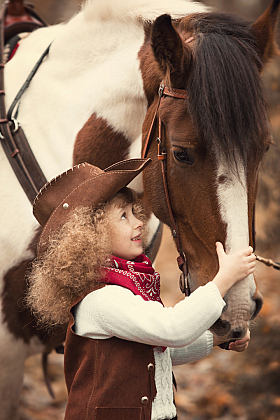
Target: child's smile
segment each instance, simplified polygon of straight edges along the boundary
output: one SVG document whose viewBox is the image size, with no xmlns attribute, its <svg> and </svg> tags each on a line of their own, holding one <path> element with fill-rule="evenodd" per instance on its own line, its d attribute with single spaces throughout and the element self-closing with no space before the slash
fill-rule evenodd
<svg viewBox="0 0 280 420">
<path fill-rule="evenodd" d="M 113 207 L 109 214 L 110 224 L 110 229 L 112 233 L 111 241 L 112 245 L 112 254 L 120 258 L 129 260 L 133 260 L 143 252 L 142 240 L 141 237 L 143 222 L 136 218 L 133 212 L 132 204 L 128 204 L 123 208 L 117 207 Z"/>
</svg>

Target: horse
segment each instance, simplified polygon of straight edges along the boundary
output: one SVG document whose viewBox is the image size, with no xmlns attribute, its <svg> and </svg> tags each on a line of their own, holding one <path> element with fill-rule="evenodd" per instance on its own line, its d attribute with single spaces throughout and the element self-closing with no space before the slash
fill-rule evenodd
<svg viewBox="0 0 280 420">
<path fill-rule="evenodd" d="M 5 101 L 8 108 L 43 52 L 49 47 L 49 51 L 21 99 L 14 116 L 24 131 L 33 152 L 47 180 L 51 179 L 75 164 L 88 162 L 103 169 L 118 161 L 143 155 L 152 158 L 152 165 L 131 185 L 142 198 L 149 218 L 150 242 L 158 229 L 160 221 L 171 227 L 175 241 L 188 264 L 187 278 L 190 292 L 212 279 L 218 270 L 215 242 L 219 240 L 224 244 L 227 254 L 253 243 L 253 209 L 256 197 L 259 165 L 270 144 L 269 124 L 261 84 L 261 70 L 276 52 L 275 30 L 280 0 L 274 0 L 258 20 L 252 23 L 227 14 L 212 11 L 200 3 L 186 0 L 87 0 L 77 14 L 67 22 L 38 29 L 20 41 L 15 55 L 5 66 Z M 36 252 L 36 245 L 40 229 L 32 213 L 32 207 L 1 148 L 0 183 L 1 238 L 0 269 L 1 353 L 0 413 L 3 420 L 16 418 L 25 360 L 29 355 L 40 352 L 47 353 L 64 340 L 65 329 L 49 334 L 37 328 L 35 320 L 22 303 L 26 286 L 25 273 Z M 251 321 L 261 311 L 262 299 L 253 276 L 249 276 L 231 289 L 225 297 L 226 307 L 221 317 L 211 329 L 226 342 L 243 337 Z"/>
</svg>

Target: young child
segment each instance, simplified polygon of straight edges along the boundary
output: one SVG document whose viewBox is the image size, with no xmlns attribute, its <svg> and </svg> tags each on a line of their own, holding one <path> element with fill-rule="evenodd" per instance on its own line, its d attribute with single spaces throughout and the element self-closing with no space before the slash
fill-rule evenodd
<svg viewBox="0 0 280 420">
<path fill-rule="evenodd" d="M 34 203 L 34 215 L 44 228 L 38 246 L 38 257 L 29 276 L 30 287 L 27 300 L 34 313 L 43 325 L 52 326 L 69 322 L 65 346 L 65 377 L 69 395 L 65 420 L 89 419 L 102 420 L 144 420 L 176 419 L 176 410 L 173 399 L 172 366 L 198 360 L 208 355 L 220 341 L 208 330 L 220 316 L 225 304 L 223 297 L 231 286 L 254 271 L 255 259 L 251 247 L 231 255 L 225 255 L 222 244 L 216 243 L 220 269 L 214 279 L 194 292 L 172 308 L 164 308 L 160 298 L 160 278 L 143 252 L 146 234 L 144 214 L 135 194 L 126 185 L 145 168 L 149 160 L 135 159 L 121 162 L 103 171 L 89 164 L 78 165 L 50 182 L 41 190 Z M 242 351 L 248 346 L 249 332 L 246 337 L 230 345 L 231 350 Z"/>
</svg>

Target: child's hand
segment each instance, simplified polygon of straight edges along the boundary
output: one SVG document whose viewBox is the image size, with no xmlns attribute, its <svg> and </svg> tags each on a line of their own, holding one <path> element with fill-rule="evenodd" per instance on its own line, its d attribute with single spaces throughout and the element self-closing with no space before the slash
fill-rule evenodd
<svg viewBox="0 0 280 420">
<path fill-rule="evenodd" d="M 232 286 L 237 282 L 245 278 L 249 275 L 253 273 L 255 268 L 256 262 L 256 258 L 253 252 L 253 248 L 249 246 L 249 247 L 241 251 L 228 255 L 225 252 L 223 246 L 220 242 L 216 242 L 216 248 L 217 252 L 219 261 L 219 270 L 213 281 L 218 288 L 222 296 L 223 297 L 230 288 Z"/>
<path fill-rule="evenodd" d="M 251 246 L 241 251 L 228 255 L 225 252 L 223 246 L 220 242 L 216 242 L 216 248 L 217 252 L 219 261 L 220 270 L 225 277 L 234 277 L 234 283 L 242 279 L 253 273 L 255 266 L 256 257 L 253 253 L 253 249 Z"/>
<path fill-rule="evenodd" d="M 228 349 L 234 351 L 239 352 L 243 352 L 248 347 L 250 339 L 250 332 L 251 331 L 247 330 L 246 336 L 241 339 L 230 343 Z M 224 343 L 224 340 L 221 340 L 216 334 L 212 332 L 213 336 L 213 347 Z"/>
<path fill-rule="evenodd" d="M 247 349 L 248 345 L 249 345 L 250 337 L 250 332 L 251 331 L 247 330 L 247 333 L 245 337 L 240 340 L 234 341 L 236 342 L 231 342 L 229 346 L 229 350 L 235 351 L 238 352 L 242 352 Z"/>
</svg>

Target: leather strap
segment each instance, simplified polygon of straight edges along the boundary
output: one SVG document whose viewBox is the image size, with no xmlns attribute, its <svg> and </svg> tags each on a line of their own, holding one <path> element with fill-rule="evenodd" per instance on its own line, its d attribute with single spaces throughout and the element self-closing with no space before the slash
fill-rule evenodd
<svg viewBox="0 0 280 420">
<path fill-rule="evenodd" d="M 0 18 L 0 131 L 1 129 L 0 137 L 2 146 L 14 172 L 31 203 L 33 202 L 37 194 L 41 188 L 47 181 L 36 160 L 31 150 L 27 140 L 20 126 L 15 119 L 12 118 L 12 114 L 14 107 L 27 87 L 46 54 L 46 50 L 32 71 L 32 76 L 30 76 L 25 83 L 24 89 L 21 89 L 8 113 L 7 117 L 5 102 L 4 77 L 4 66 L 3 62 L 4 42 L 4 23 L 7 7 L 4 7 Z"/>
<path fill-rule="evenodd" d="M 20 100 L 23 94 L 29 86 L 30 83 L 44 59 L 48 54 L 50 49 L 50 44 L 45 51 L 43 53 L 31 71 L 29 75 L 21 88 L 12 103 L 8 111 L 7 116 L 7 118 L 10 122 L 12 119 L 13 111 Z"/>
<path fill-rule="evenodd" d="M 176 98 L 183 99 L 187 99 L 187 92 L 184 90 L 165 87 L 162 82 L 159 88 L 158 95 L 159 93 L 159 98 L 145 142 L 142 151 L 142 158 L 146 158 L 152 139 L 152 134 L 155 128 L 157 119 L 158 121 L 158 136 L 157 140 L 158 144 L 158 161 L 160 162 L 161 168 L 162 178 L 165 195 L 171 226 L 172 235 L 173 235 L 179 256 L 177 260 L 178 265 L 182 273 L 180 277 L 180 290 L 187 295 L 190 293 L 187 279 L 188 273 L 188 269 L 186 256 L 182 248 L 179 232 L 172 208 L 168 187 L 167 176 L 167 167 L 166 150 L 163 146 L 162 141 L 162 123 L 159 112 L 160 108 L 161 98 L 164 96 L 170 96 Z"/>
<path fill-rule="evenodd" d="M 163 95 L 177 98 L 182 99 L 186 99 L 188 98 L 187 91 L 185 90 L 172 88 L 166 87 L 164 87 L 163 91 Z"/>
</svg>

